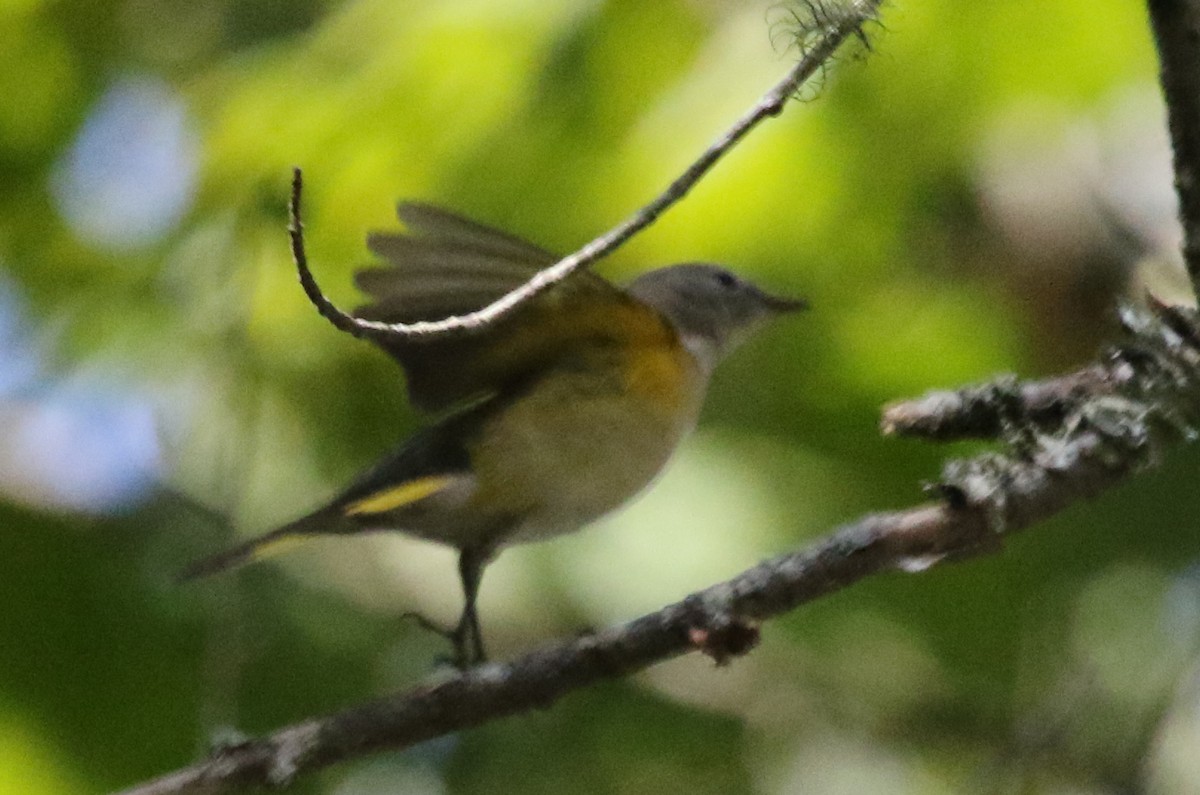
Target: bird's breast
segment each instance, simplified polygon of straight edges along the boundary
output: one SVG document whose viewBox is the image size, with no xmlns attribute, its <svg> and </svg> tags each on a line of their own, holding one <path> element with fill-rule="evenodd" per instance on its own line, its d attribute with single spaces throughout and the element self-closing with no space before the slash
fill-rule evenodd
<svg viewBox="0 0 1200 795">
<path fill-rule="evenodd" d="M 661 470 L 685 434 L 695 425 L 706 381 L 687 352 L 671 338 L 604 354 L 573 367 L 566 367 L 548 373 L 486 424 L 472 453 L 473 467 L 480 481 L 478 500 L 520 519 L 506 543 L 529 541 L 572 531 L 621 505 L 646 487 Z"/>
</svg>

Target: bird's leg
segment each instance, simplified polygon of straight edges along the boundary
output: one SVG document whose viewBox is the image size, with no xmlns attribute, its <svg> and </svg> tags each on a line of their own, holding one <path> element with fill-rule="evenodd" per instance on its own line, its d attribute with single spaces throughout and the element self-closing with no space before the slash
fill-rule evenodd
<svg viewBox="0 0 1200 795">
<path fill-rule="evenodd" d="M 464 592 L 464 607 L 459 623 L 453 634 L 452 638 L 455 648 L 455 663 L 461 670 L 475 664 L 484 662 L 486 658 L 476 604 L 483 568 L 493 555 L 493 550 L 486 547 L 467 547 L 461 551 L 459 561 L 459 570 Z"/>
</svg>

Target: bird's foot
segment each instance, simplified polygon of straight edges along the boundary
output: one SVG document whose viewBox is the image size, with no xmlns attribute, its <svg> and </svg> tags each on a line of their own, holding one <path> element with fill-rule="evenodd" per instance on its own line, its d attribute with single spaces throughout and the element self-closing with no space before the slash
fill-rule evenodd
<svg viewBox="0 0 1200 795">
<path fill-rule="evenodd" d="M 466 670 L 474 665 L 486 662 L 486 655 L 476 629 L 467 621 L 461 620 L 455 628 L 448 628 L 417 612 L 412 611 L 402 614 L 401 619 L 412 621 L 419 627 L 448 641 L 453 647 L 452 654 L 444 656 L 440 654 L 436 662 L 452 665 L 460 671 Z"/>
</svg>

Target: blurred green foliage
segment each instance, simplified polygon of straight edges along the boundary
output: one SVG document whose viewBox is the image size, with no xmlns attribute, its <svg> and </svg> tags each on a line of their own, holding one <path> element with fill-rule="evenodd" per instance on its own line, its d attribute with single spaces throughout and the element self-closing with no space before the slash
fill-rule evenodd
<svg viewBox="0 0 1200 795">
<path fill-rule="evenodd" d="M 9 0 L 0 9 L 0 438 L 0 793 L 104 792 L 186 763 L 237 731 L 255 733 L 418 682 L 445 648 L 399 615 L 414 608 L 448 621 L 460 599 L 450 554 L 412 541 L 380 538 L 325 543 L 226 579 L 177 589 L 170 578 L 186 560 L 305 511 L 418 425 L 393 364 L 320 321 L 296 286 L 284 233 L 289 166 L 305 167 L 309 254 L 328 293 L 351 307 L 350 271 L 367 263 L 364 233 L 391 227 L 397 197 L 434 201 L 566 252 L 646 202 L 789 65 L 785 5 L 704 0 L 444 0 Z M 580 536 L 505 553 L 486 578 L 481 607 L 493 652 L 509 657 L 554 636 L 631 617 L 815 537 L 862 512 L 912 504 L 949 451 L 877 436 L 878 407 L 886 401 L 1009 371 L 1033 376 L 1085 362 L 1113 332 L 1111 307 L 1170 252 L 1149 231 L 1173 224 L 1150 38 L 1140 4 L 1113 0 L 913 1 L 888 5 L 870 44 L 842 55 L 815 89 L 748 140 L 677 208 L 600 268 L 616 280 L 665 262 L 710 258 L 811 300 L 817 311 L 764 333 L 719 372 L 700 431 L 659 485 L 635 505 Z M 1195 792 L 1200 613 L 1193 450 L 1153 474 L 1022 536 L 1001 557 L 867 582 L 767 626 L 761 649 L 725 669 L 688 659 L 444 741 L 339 767 L 299 784 L 295 791 L 340 793 Z M 1112 216 L 1144 235 L 1143 246 L 1118 246 Z"/>
</svg>

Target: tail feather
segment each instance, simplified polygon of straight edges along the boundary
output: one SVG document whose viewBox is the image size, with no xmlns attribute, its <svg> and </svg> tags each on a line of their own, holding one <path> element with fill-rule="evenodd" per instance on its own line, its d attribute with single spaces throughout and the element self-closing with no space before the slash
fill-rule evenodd
<svg viewBox="0 0 1200 795">
<path fill-rule="evenodd" d="M 309 537 L 329 532 L 336 532 L 334 528 L 328 526 L 328 517 L 315 513 L 258 537 L 193 562 L 183 569 L 176 578 L 181 583 L 210 576 L 231 568 L 277 553 Z"/>
</svg>

